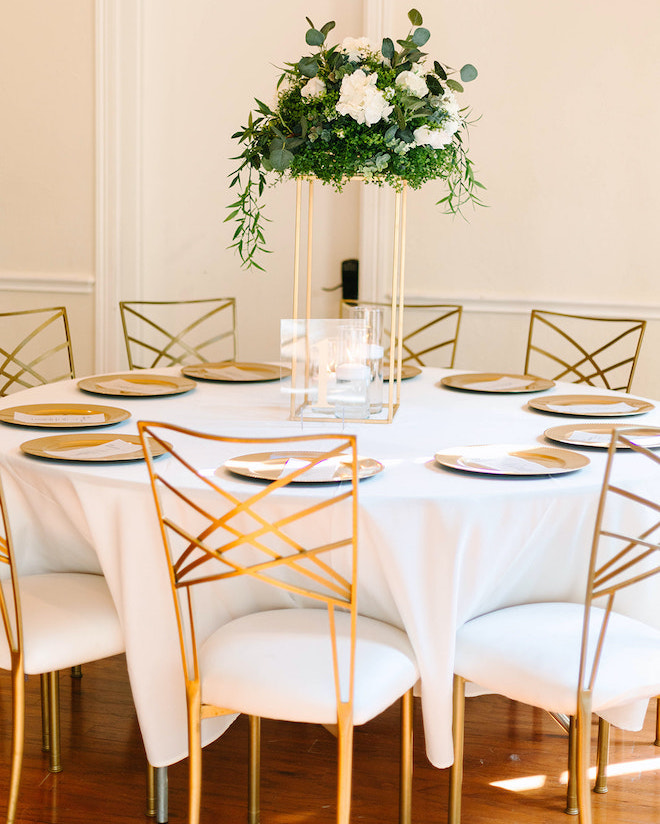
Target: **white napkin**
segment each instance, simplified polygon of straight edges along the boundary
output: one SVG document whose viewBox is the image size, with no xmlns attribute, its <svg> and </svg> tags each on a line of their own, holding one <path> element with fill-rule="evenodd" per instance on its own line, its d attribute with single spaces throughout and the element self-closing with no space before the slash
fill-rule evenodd
<svg viewBox="0 0 660 824">
<path fill-rule="evenodd" d="M 209 368 L 205 367 L 201 370 L 201 374 L 205 377 L 226 380 L 242 380 L 259 379 L 263 377 L 263 372 L 255 370 L 245 369 L 232 365 L 232 366 Z"/>
<path fill-rule="evenodd" d="M 346 469 L 345 465 L 337 458 L 332 458 L 324 460 L 317 464 L 305 473 L 299 476 L 300 482 L 317 482 L 337 480 L 342 480 L 341 474 L 335 479 L 335 475 L 339 469 Z M 307 459 L 292 458 L 288 458 L 282 468 L 280 475 L 281 477 L 309 465 L 311 461 Z"/>
<path fill-rule="evenodd" d="M 504 391 L 523 388 L 530 386 L 530 380 L 507 376 L 503 376 L 495 380 L 481 381 L 465 384 L 464 387 L 472 390 L 481 391 Z"/>
<path fill-rule="evenodd" d="M 637 407 L 622 401 L 623 402 L 614 402 L 610 404 L 599 403 L 599 404 L 580 403 L 572 405 L 555 405 L 549 404 L 545 407 L 552 411 L 558 412 L 582 414 L 583 415 L 608 413 L 609 414 L 624 414 L 628 412 L 636 411 Z"/>
<path fill-rule="evenodd" d="M 164 388 L 162 384 L 142 383 L 138 380 L 114 379 L 113 380 L 101 381 L 97 382 L 97 386 L 106 389 L 122 393 L 145 395 L 158 395 L 163 393 Z"/>
<path fill-rule="evenodd" d="M 87 423 L 105 423 L 106 419 L 104 413 L 82 415 L 68 414 L 40 414 L 34 415 L 18 412 L 14 412 L 14 420 L 21 423 L 38 424 L 58 424 L 73 425 Z"/>
<path fill-rule="evenodd" d="M 57 449 L 45 450 L 46 454 L 66 459 L 94 459 L 133 454 L 140 448 L 138 444 L 133 443 L 120 439 L 113 439 L 113 440 L 100 444 L 69 449 Z"/>
<path fill-rule="evenodd" d="M 608 442 L 611 437 L 611 433 L 601 433 L 585 431 L 572 431 L 565 436 L 566 439 L 570 441 L 586 442 L 591 443 L 601 443 Z"/>
<path fill-rule="evenodd" d="M 468 467 L 480 467 L 485 469 L 489 469 L 508 474 L 528 474 L 531 472 L 542 474 L 545 468 L 542 464 L 522 458 L 510 455 L 504 455 L 500 457 L 488 458 L 479 458 L 459 459 L 459 463 Z"/>
</svg>

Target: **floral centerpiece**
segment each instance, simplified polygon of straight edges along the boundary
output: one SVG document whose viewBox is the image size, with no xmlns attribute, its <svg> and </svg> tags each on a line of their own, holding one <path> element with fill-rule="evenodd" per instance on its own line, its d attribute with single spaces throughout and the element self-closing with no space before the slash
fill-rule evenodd
<svg viewBox="0 0 660 824">
<path fill-rule="evenodd" d="M 443 179 L 448 192 L 439 202 L 454 214 L 468 201 L 480 203 L 476 189 L 484 187 L 475 179 L 466 144 L 468 121 L 455 96 L 464 89 L 448 67 L 435 60 L 429 66 L 421 49 L 430 37 L 419 12 L 413 8 L 407 15 L 413 27 L 404 40 L 383 39 L 380 49 L 364 38 L 346 37 L 341 45 L 326 46 L 326 38 L 335 25 L 332 21 L 317 29 L 310 19 L 305 41 L 318 52 L 286 65 L 277 85 L 278 95 L 274 109 L 258 99 L 256 112 L 251 112 L 246 126 L 232 136 L 244 147 L 229 186 L 240 188 L 240 197 L 230 205 L 231 214 L 225 219 L 238 221 L 232 244 L 246 267 L 264 268 L 255 260 L 258 253 L 266 252 L 263 217 L 260 199 L 270 178 L 312 176 L 340 190 L 347 180 L 358 175 L 367 181 L 401 187 L 403 180 L 414 189 L 433 179 Z M 464 83 L 476 78 L 477 70 L 468 63 L 458 73 Z"/>
</svg>

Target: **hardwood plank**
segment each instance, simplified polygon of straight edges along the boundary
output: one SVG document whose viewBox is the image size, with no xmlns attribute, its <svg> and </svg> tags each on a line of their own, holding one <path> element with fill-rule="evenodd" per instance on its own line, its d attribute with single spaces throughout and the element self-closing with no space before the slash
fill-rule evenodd
<svg viewBox="0 0 660 824">
<path fill-rule="evenodd" d="M 106 824 L 145 820 L 145 758 L 128 685 L 124 656 L 85 666 L 81 682 L 61 674 L 63 772 L 55 776 L 47 772 L 47 755 L 41 751 L 38 677 L 28 679 L 25 757 L 17 824 L 84 824 L 101 820 Z M 569 824 L 577 819 L 564 816 L 565 785 L 560 780 L 565 769 L 566 736 L 545 713 L 493 695 L 467 700 L 465 778 L 462 819 L 467 824 Z M 264 720 L 262 748 L 262 824 L 331 824 L 334 820 L 335 768 L 335 739 L 321 726 L 289 724 Z M 610 777 L 608 795 L 593 796 L 594 824 L 660 824 L 660 749 L 654 746 L 655 707 L 650 710 L 644 730 L 636 734 L 612 730 L 611 763 L 637 766 L 629 774 Z M 355 733 L 353 822 L 380 824 L 397 821 L 398 787 L 398 712 L 394 707 Z M 247 722 L 241 718 L 218 741 L 205 750 L 202 823 L 244 824 L 246 817 Z M 431 767 L 425 756 L 420 706 L 415 707 L 415 767 L 413 797 L 413 822 L 445 822 L 448 772 Z M 8 779 L 9 735 L 11 717 L 9 677 L 0 673 L 0 815 L 4 815 Z M 187 762 L 169 768 L 170 822 L 186 822 Z M 542 786 L 519 792 L 492 783 L 531 776 L 545 776 Z"/>
</svg>

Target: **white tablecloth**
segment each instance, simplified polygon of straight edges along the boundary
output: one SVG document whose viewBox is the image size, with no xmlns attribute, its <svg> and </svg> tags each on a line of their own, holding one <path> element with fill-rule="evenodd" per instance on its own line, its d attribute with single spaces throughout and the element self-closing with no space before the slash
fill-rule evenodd
<svg viewBox="0 0 660 824">
<path fill-rule="evenodd" d="M 605 459 L 604 451 L 590 450 L 591 465 L 575 473 L 526 479 L 483 476 L 446 470 L 434 464 L 434 452 L 451 446 L 484 443 L 543 443 L 543 430 L 572 420 L 527 410 L 526 401 L 539 395 L 470 393 L 443 388 L 437 382 L 450 371 L 429 369 L 421 376 L 402 384 L 402 405 L 392 425 L 347 424 L 345 431 L 357 433 L 360 454 L 382 460 L 386 470 L 360 484 L 360 604 L 362 613 L 402 626 L 409 635 L 419 661 L 428 758 L 439 768 L 451 763 L 451 691 L 455 629 L 467 620 L 492 608 L 533 600 L 581 599 L 597 501 Z M 162 549 L 145 466 L 142 462 L 86 465 L 32 458 L 19 452 L 21 442 L 56 432 L 0 423 L 0 470 L 9 502 L 11 521 L 24 572 L 61 569 L 104 572 L 125 629 L 128 669 L 138 717 L 149 761 L 157 767 L 173 763 L 186 754 L 185 700 L 176 627 Z M 269 436 L 300 434 L 301 422 L 288 421 L 288 397 L 281 394 L 279 383 L 236 384 L 201 382 L 188 394 L 155 398 L 112 398 L 81 393 L 73 381 L 36 388 L 0 400 L 0 408 L 29 403 L 55 402 L 111 405 L 130 410 L 132 418 L 111 428 L 114 433 L 135 433 L 137 419 L 162 420 L 230 435 Z M 262 591 L 246 586 L 209 608 L 207 629 L 268 603 Z M 620 455 L 619 470 L 647 493 L 660 493 L 660 486 L 637 455 Z M 636 599 L 628 610 L 660 624 L 659 607 L 650 600 Z M 341 431 L 339 423 L 305 423 L 302 431 Z M 226 719 L 205 722 L 208 741 L 224 729 Z M 630 422 L 660 425 L 660 408 Z M 550 392 L 595 393 L 589 388 L 563 384 Z M 210 472 L 221 462 L 222 456 L 211 451 L 205 457 Z M 236 489 L 251 482 L 235 479 Z"/>
</svg>

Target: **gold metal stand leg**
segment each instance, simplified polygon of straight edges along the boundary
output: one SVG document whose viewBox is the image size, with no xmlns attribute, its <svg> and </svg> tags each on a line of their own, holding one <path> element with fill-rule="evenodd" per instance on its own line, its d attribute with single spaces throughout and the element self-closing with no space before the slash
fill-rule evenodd
<svg viewBox="0 0 660 824">
<path fill-rule="evenodd" d="M 56 774 L 62 770 L 61 757 L 60 724 L 59 699 L 59 671 L 47 673 L 48 689 L 48 700 L 50 707 L 50 758 L 49 771 Z"/>
<path fill-rule="evenodd" d="M 261 719 L 257 716 L 250 715 L 248 718 L 249 724 L 249 748 L 248 771 L 248 824 L 259 824 L 260 818 L 260 751 L 261 729 Z"/>
<path fill-rule="evenodd" d="M 12 699 L 13 717 L 11 773 L 7 809 L 7 824 L 12 824 L 15 820 L 22 767 L 24 742 L 25 706 L 25 678 L 22 667 L 14 667 L 12 674 Z"/>
<path fill-rule="evenodd" d="M 399 824 L 411 824 L 412 788 L 413 762 L 413 713 L 414 707 L 413 690 L 411 689 L 401 697 L 401 721 L 400 728 L 401 742 L 400 767 Z"/>
<path fill-rule="evenodd" d="M 46 752 L 50 750 L 50 707 L 48 691 L 48 680 L 47 673 L 40 674 L 41 704 L 42 734 L 42 750 Z"/>
<path fill-rule="evenodd" d="M 577 734 L 575 717 L 571 716 L 569 721 L 568 742 L 568 777 L 566 807 L 565 813 L 571 815 L 578 815 L 577 782 Z"/>
<path fill-rule="evenodd" d="M 453 712 L 452 725 L 453 747 L 453 762 L 450 768 L 448 818 L 449 824 L 460 824 L 463 771 L 464 743 L 465 690 L 465 679 L 454 674 L 453 689 Z"/>
<path fill-rule="evenodd" d="M 610 726 L 608 722 L 599 717 L 598 739 L 597 748 L 597 771 L 594 792 L 599 793 L 607 793 L 607 769 L 609 757 Z"/>
</svg>

